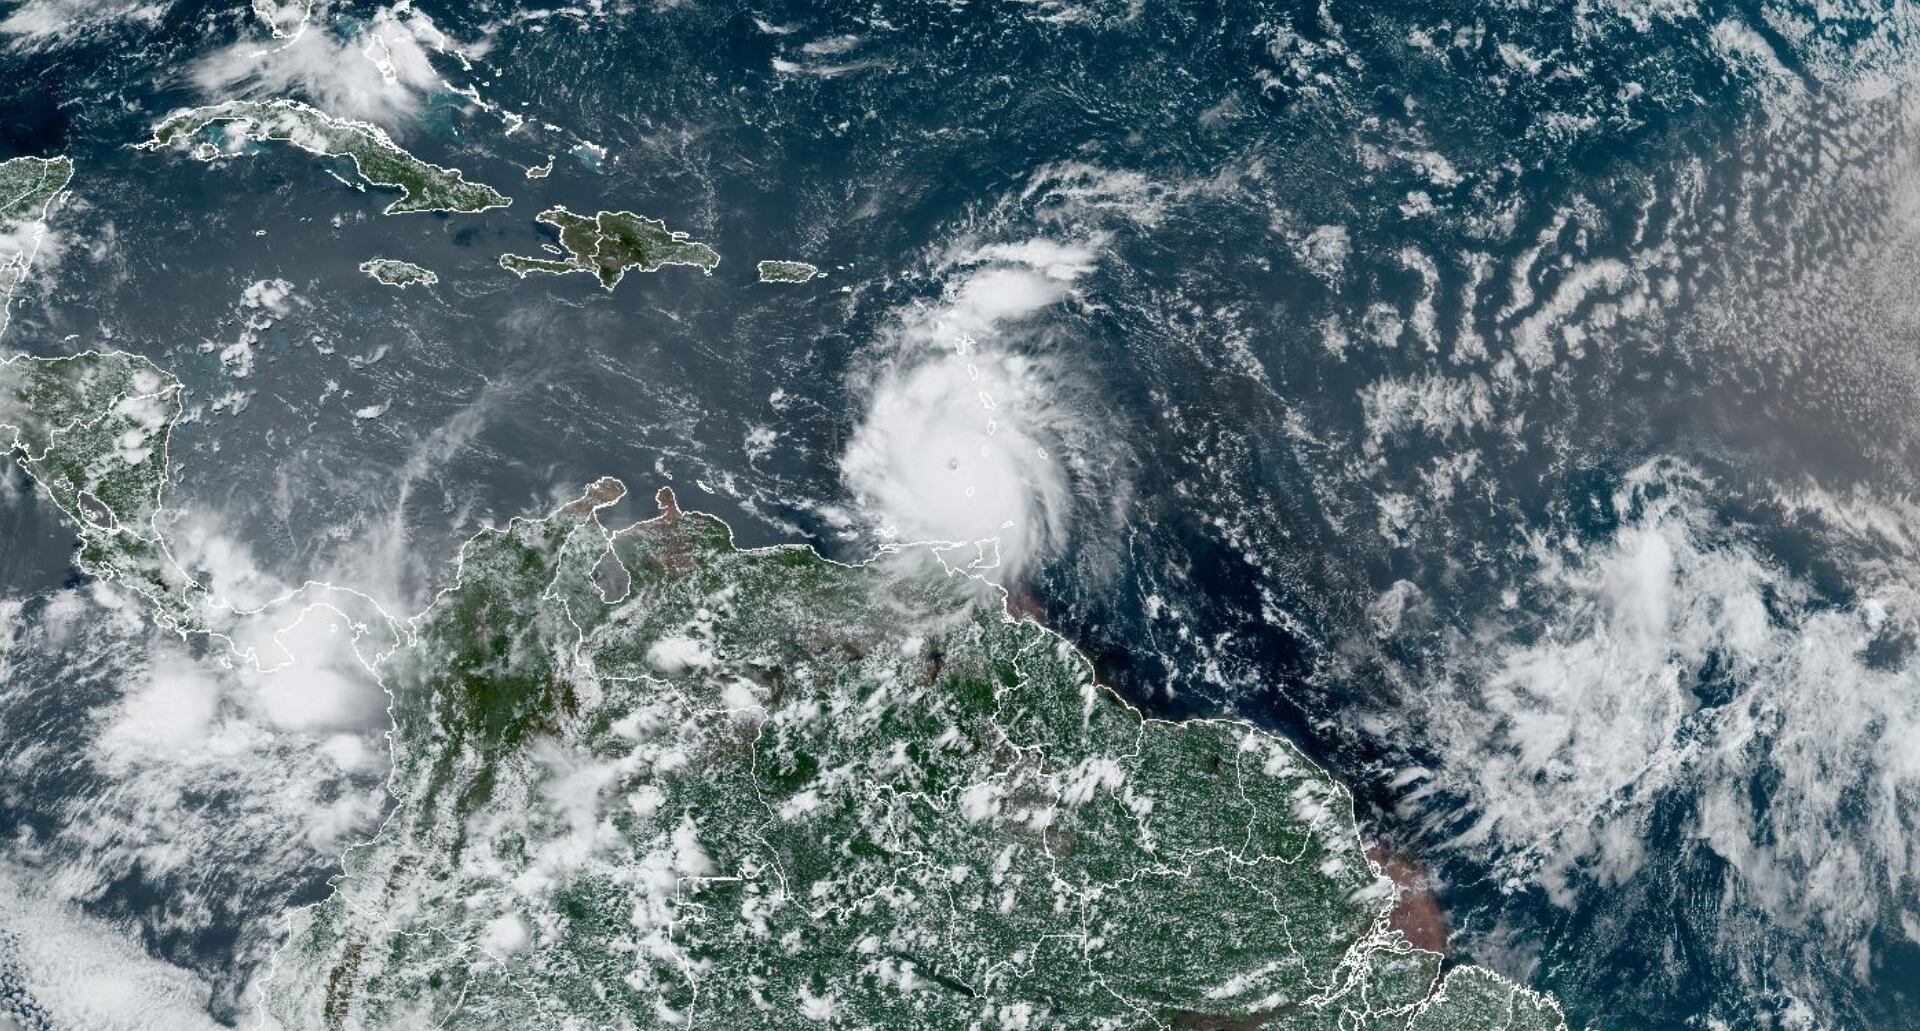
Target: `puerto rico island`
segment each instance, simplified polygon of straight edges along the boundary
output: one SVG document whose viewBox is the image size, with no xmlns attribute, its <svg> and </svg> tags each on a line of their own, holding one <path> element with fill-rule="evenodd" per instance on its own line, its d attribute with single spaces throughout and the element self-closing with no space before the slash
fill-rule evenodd
<svg viewBox="0 0 1920 1031">
<path fill-rule="evenodd" d="M 467 181 L 460 171 L 431 164 L 400 148 L 379 125 L 333 116 L 291 99 L 265 101 L 232 101 L 210 106 L 175 111 L 156 125 L 152 137 L 138 146 L 153 151 L 168 147 L 188 149 L 195 159 L 210 161 L 242 152 L 246 144 L 270 141 L 283 142 L 320 156 L 348 158 L 361 179 L 374 186 L 401 191 L 402 196 L 383 209 L 383 214 L 426 212 L 474 213 L 509 206 L 512 200 L 488 186 Z"/>
<path fill-rule="evenodd" d="M 757 263 L 758 281 L 762 283 L 804 283 L 825 274 L 818 268 L 808 263 L 789 260 L 762 260 Z"/>
<path fill-rule="evenodd" d="M 359 270 L 381 283 L 403 289 L 413 285 L 434 286 L 440 279 L 436 273 L 414 263 L 398 259 L 384 258 L 374 258 L 359 264 Z"/>
<path fill-rule="evenodd" d="M 498 259 L 501 266 L 523 278 L 533 272 L 556 274 L 587 272 L 594 274 L 603 287 L 611 291 L 631 268 L 650 273 L 666 265 L 689 265 L 710 274 L 722 259 L 706 244 L 691 240 L 687 233 L 669 230 L 663 221 L 626 211 L 602 211 L 593 216 L 580 215 L 560 206 L 540 213 L 536 220 L 559 229 L 561 243 L 569 256 L 561 260 L 508 254 Z"/>
</svg>

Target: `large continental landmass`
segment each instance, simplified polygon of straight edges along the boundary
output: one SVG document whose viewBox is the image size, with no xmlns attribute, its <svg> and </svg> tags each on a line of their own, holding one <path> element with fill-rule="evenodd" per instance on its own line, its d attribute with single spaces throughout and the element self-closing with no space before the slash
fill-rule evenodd
<svg viewBox="0 0 1920 1031">
<path fill-rule="evenodd" d="M 602 211 L 591 217 L 557 206 L 541 213 L 536 220 L 558 228 L 562 245 L 569 255 L 563 259 L 548 259 L 509 254 L 498 259 L 501 266 L 523 278 L 532 271 L 553 274 L 592 272 L 604 288 L 611 291 L 631 268 L 650 273 L 666 265 L 690 265 L 710 274 L 721 257 L 708 245 L 689 239 L 687 233 L 669 230 L 663 221 L 625 211 Z"/>
<path fill-rule="evenodd" d="M 392 700 L 395 810 L 375 840 L 351 851 L 330 899 L 298 914 L 264 995 L 279 1025 L 300 1029 L 839 1028 L 1554 1029 L 1564 1024 L 1552 1002 L 1476 967 L 1451 969 L 1389 927 L 1392 889 L 1360 850 L 1348 793 L 1284 740 L 1239 722 L 1147 720 L 1093 680 L 1088 664 L 1056 634 L 981 601 L 980 585 L 904 553 L 849 568 L 800 547 L 740 551 L 718 519 L 680 511 L 664 490 L 658 518 L 615 529 L 602 519 L 625 488 L 604 479 L 559 512 L 480 533 L 464 547 L 457 578 L 377 663 Z M 0 438 L 80 528 L 85 569 L 140 585 L 163 607 L 194 590 L 156 569 L 165 553 L 149 535 L 164 485 L 164 440 L 179 386 L 145 360 L 123 354 L 0 362 Z"/>
<path fill-rule="evenodd" d="M 316 155 L 347 158 L 367 184 L 401 191 L 402 196 L 382 210 L 386 214 L 435 211 L 473 213 L 511 205 L 511 200 L 489 186 L 467 181 L 460 171 L 428 163 L 401 148 L 377 125 L 333 116 L 294 100 L 265 101 L 236 101 L 175 111 L 156 125 L 152 136 L 139 146 L 145 149 L 192 146 L 194 156 L 206 161 L 225 156 L 248 142 L 281 141 Z"/>
</svg>

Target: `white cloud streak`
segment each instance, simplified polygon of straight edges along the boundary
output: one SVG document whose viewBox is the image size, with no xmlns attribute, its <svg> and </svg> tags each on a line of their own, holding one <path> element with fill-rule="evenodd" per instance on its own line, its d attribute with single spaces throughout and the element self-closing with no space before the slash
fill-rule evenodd
<svg viewBox="0 0 1920 1031">
<path fill-rule="evenodd" d="M 369 21 L 348 29 L 344 35 L 312 25 L 282 42 L 244 41 L 209 54 L 196 64 L 191 74 L 199 87 L 213 98 L 301 94 L 330 114 L 395 125 L 418 113 L 425 98 L 444 86 L 428 55 L 447 46 L 447 39 L 422 14 L 381 8 Z"/>
</svg>

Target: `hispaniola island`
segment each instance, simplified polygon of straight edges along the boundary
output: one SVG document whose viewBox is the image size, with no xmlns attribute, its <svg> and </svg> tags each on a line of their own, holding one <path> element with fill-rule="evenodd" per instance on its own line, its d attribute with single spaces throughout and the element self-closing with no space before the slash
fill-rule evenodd
<svg viewBox="0 0 1920 1031">
<path fill-rule="evenodd" d="M 9 0 L 0 25 L 0 1031 L 1901 1031 L 1920 1022 L 1920 16 L 1895 0 L 1443 0 L 868 0 L 859 4 L 444 0 Z"/>
</svg>

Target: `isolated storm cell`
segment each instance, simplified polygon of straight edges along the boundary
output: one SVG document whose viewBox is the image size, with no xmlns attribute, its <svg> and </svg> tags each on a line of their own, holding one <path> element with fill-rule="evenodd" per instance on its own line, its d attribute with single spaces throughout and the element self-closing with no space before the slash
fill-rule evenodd
<svg viewBox="0 0 1920 1031">
<path fill-rule="evenodd" d="M 953 353 L 890 375 L 878 386 L 866 417 L 848 449 L 843 466 L 849 483 L 883 519 L 882 531 L 901 541 L 998 542 L 1002 572 L 1015 573 L 1062 537 L 1070 493 L 1065 471 L 1046 446 L 1048 403 L 1035 364 L 1016 356 L 967 356 Z"/>
</svg>

